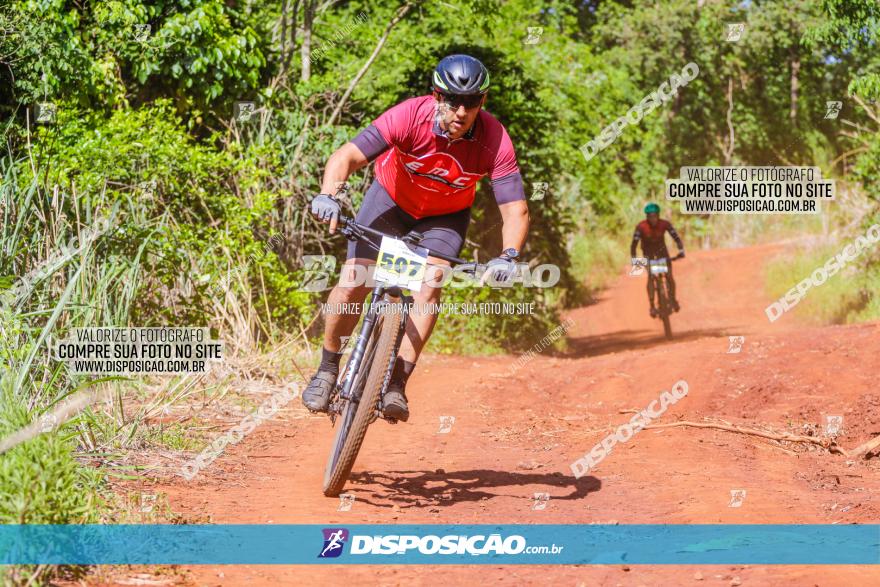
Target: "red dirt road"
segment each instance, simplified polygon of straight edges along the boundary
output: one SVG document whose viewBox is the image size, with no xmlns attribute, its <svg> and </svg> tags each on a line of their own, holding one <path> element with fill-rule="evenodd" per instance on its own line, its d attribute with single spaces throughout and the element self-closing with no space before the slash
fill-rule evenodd
<svg viewBox="0 0 880 587">
<path fill-rule="evenodd" d="M 681 378 L 687 381 L 690 392 L 654 423 L 713 420 L 804 434 L 806 425 L 818 431 L 826 414 L 844 415 L 844 434 L 838 442 L 849 449 L 880 433 L 880 396 L 875 383 L 880 361 L 880 324 L 821 328 L 800 327 L 796 309 L 771 325 L 765 318 L 762 265 L 779 247 L 767 246 L 699 252 L 674 265 L 683 310 L 672 318 L 677 340 L 663 341 L 661 325 L 648 317 L 644 277 L 622 276 L 595 305 L 571 311 L 570 354 L 563 357 L 538 356 L 512 375 L 506 374 L 515 357 L 480 358 L 424 356 L 410 383 L 411 422 L 395 426 L 379 421 L 370 429 L 347 491 L 357 497 L 351 511 L 338 512 L 339 500 L 322 497 L 321 482 L 332 435 L 328 419 L 308 414 L 297 401 L 218 459 L 192 481 L 153 488 L 168 493 L 172 509 L 187 516 L 208 516 L 214 523 L 609 523 L 876 523 L 880 516 L 880 468 L 876 460 L 848 462 L 844 456 L 722 431 L 687 428 L 644 430 L 612 452 L 591 474 L 575 481 L 568 466 L 630 416 L 619 411 L 644 408 Z M 287 566 L 190 567 L 181 570 L 180 581 L 195 585 L 472 585 L 478 582 L 487 585 L 880 585 L 880 567 L 786 566 L 361 566 L 340 565 L 331 567 Z M 740 354 L 728 353 L 728 335 L 746 336 Z M 534 492 L 551 494 L 544 510 L 532 510 Z M 440 416 L 455 416 L 451 432 L 438 434 Z M 731 490 L 747 490 L 741 507 L 730 507 Z"/>
</svg>

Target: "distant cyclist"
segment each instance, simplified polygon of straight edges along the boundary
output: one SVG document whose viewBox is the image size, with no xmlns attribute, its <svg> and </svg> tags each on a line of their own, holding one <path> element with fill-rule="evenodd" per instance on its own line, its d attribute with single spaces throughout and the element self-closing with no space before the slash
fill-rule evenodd
<svg viewBox="0 0 880 587">
<path fill-rule="evenodd" d="M 646 220 L 641 221 L 636 227 L 631 244 L 631 256 L 635 265 L 637 244 L 641 241 L 642 252 L 645 258 L 652 259 L 669 258 L 669 253 L 666 247 L 665 238 L 665 233 L 668 232 L 677 246 L 682 257 L 685 255 L 682 240 L 669 221 L 659 218 L 660 206 L 654 203 L 649 203 L 644 209 Z M 672 271 L 672 264 L 669 262 L 667 275 L 670 304 L 673 311 L 677 312 L 681 309 L 676 298 L 676 289 Z M 658 314 L 654 299 L 653 282 L 648 273 L 648 294 L 650 302 L 650 315 L 655 318 Z"/>
<path fill-rule="evenodd" d="M 502 250 L 488 264 L 487 275 L 497 283 L 510 282 L 516 270 L 516 262 L 529 230 L 529 216 L 521 177 L 511 140 L 504 126 L 483 108 L 489 87 L 489 73 L 480 61 L 468 55 L 451 55 L 442 59 L 432 73 L 432 94 L 409 99 L 389 109 L 331 156 L 325 168 L 321 193 L 312 200 L 311 212 L 335 230 L 341 208 L 333 196 L 350 175 L 375 160 L 376 178 L 365 195 L 355 221 L 371 228 L 402 236 L 414 229 L 425 236 L 420 245 L 450 256 L 458 256 L 463 245 L 479 179 L 488 176 L 502 217 Z M 384 397 L 382 409 L 384 415 L 405 422 L 410 414 L 404 389 L 437 318 L 432 312 L 412 312 Z M 325 412 L 339 372 L 341 337 L 350 335 L 360 315 L 331 313 L 327 313 L 321 364 L 303 393 L 303 404 L 312 411 Z M 355 265 L 374 265 L 377 253 L 361 241 L 350 242 L 341 280 L 351 283 Z M 412 292 L 415 305 L 438 304 L 441 289 L 430 285 L 439 283 L 443 272 L 434 266 L 426 272 L 421 292 Z M 363 302 L 370 289 L 366 286 L 339 286 L 335 286 L 328 299 L 329 308 Z M 429 257 L 431 265 L 450 265 L 445 260 Z"/>
</svg>

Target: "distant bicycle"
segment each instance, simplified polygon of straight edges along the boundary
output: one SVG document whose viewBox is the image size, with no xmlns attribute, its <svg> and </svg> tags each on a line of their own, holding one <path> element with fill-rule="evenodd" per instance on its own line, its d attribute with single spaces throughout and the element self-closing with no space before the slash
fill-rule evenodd
<svg viewBox="0 0 880 587">
<path fill-rule="evenodd" d="M 656 308 L 656 317 L 660 318 L 663 324 L 665 337 L 670 340 L 673 336 L 669 317 L 674 310 L 670 302 L 671 298 L 669 290 L 669 283 L 667 277 L 669 270 L 669 264 L 673 261 L 683 258 L 684 254 L 680 253 L 676 256 L 671 258 L 665 257 L 660 257 L 647 260 L 650 284 L 648 290 L 650 295 L 656 295 L 656 306 L 653 298 L 648 298 L 652 308 Z"/>
<path fill-rule="evenodd" d="M 671 261 L 684 257 L 684 246 L 682 240 L 669 221 L 660 218 L 660 207 L 655 203 L 649 203 L 643 208 L 647 217 L 636 226 L 630 246 L 630 254 L 634 268 L 639 258 L 635 257 L 637 245 L 641 243 L 643 254 L 648 263 L 642 262 L 638 265 L 647 265 L 649 269 L 648 290 L 651 318 L 659 317 L 663 322 L 666 339 L 673 338 L 669 319 L 670 313 L 679 311 L 680 307 L 676 297 L 675 281 L 671 269 Z M 665 242 L 666 232 L 672 237 L 680 252 L 676 257 L 670 258 Z M 658 304 L 654 303 L 654 292 L 657 292 Z"/>
</svg>

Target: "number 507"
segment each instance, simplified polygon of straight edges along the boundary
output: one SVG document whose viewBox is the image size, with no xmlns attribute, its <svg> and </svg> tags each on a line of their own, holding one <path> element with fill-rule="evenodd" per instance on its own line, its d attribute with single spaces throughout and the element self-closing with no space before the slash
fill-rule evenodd
<svg viewBox="0 0 880 587">
<path fill-rule="evenodd" d="M 423 264 L 418 262 L 407 259 L 403 257 L 399 257 L 395 258 L 391 253 L 383 253 L 380 263 L 381 267 L 388 270 L 402 275 L 409 271 L 408 275 L 411 277 L 415 277 Z"/>
</svg>

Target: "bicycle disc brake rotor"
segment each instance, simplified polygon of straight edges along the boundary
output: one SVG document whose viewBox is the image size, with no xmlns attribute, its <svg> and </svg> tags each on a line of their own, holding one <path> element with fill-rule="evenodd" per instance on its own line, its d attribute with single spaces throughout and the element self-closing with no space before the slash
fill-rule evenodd
<svg viewBox="0 0 880 587">
<path fill-rule="evenodd" d="M 331 426 L 335 426 L 336 417 L 342 413 L 343 406 L 340 400 L 339 385 L 334 385 L 333 389 L 330 396 L 328 413 L 331 421 Z"/>
</svg>

